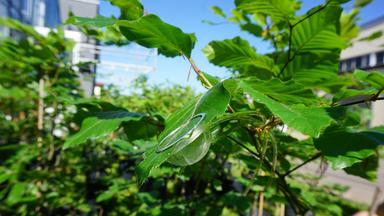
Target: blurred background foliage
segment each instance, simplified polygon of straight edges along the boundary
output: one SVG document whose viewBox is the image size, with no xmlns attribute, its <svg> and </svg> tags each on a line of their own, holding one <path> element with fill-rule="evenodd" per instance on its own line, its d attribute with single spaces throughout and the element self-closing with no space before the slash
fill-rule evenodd
<svg viewBox="0 0 384 216">
<path fill-rule="evenodd" d="M 143 185 L 139 185 L 135 170 L 136 166 L 142 159 L 143 152 L 157 143 L 157 137 L 164 128 L 165 118 L 194 99 L 197 94 L 188 88 L 173 84 L 149 85 L 145 76 L 140 77 L 129 86 L 131 94 L 123 95 L 113 85 L 104 87 L 99 98 L 85 98 L 80 88 L 77 75 L 74 68 L 81 65 L 72 65 L 69 54 L 74 45 L 65 38 L 61 29 L 52 30 L 47 37 L 41 36 L 30 27 L 11 20 L 2 20 L 1 23 L 24 33 L 25 37 L 17 41 L 10 38 L 2 38 L 0 44 L 0 215 L 247 215 L 256 214 L 258 197 L 261 191 L 265 199 L 264 209 L 268 212 L 277 216 L 287 202 L 285 197 L 277 191 L 277 185 L 283 183 L 273 176 L 256 175 L 254 171 L 261 168 L 261 163 L 243 151 L 236 143 L 236 138 L 251 139 L 247 134 L 236 133 L 232 140 L 223 138 L 215 141 L 221 145 L 212 145 L 210 152 L 200 163 L 185 167 L 176 167 L 168 163 L 155 170 Z M 302 199 L 311 206 L 312 211 L 318 215 L 348 215 L 368 207 L 342 198 L 342 194 L 349 189 L 341 185 L 318 185 L 320 177 L 298 174 L 289 180 L 292 199 Z M 142 113 L 144 117 L 137 121 L 126 121 L 114 132 L 88 140 L 86 144 L 64 151 L 63 144 L 68 136 L 78 131 L 84 119 L 92 117 L 95 113 L 120 110 Z M 310 141 L 301 142 L 278 131 L 274 131 L 275 142 L 279 143 L 278 163 L 276 169 L 283 172 L 289 171 L 297 160 L 304 161 L 317 152 Z M 275 38 L 277 50 L 285 47 L 287 35 L 281 33 L 280 25 L 276 25 L 274 31 L 263 32 L 266 39 Z M 258 27 L 253 28 L 250 20 L 238 10 L 230 19 L 244 21 L 243 29 L 259 35 Z M 248 109 L 244 98 L 233 97 L 232 106 L 237 110 Z M 245 75 L 252 71 L 252 66 L 238 65 L 234 70 L 235 75 Z M 358 116 L 351 114 L 346 118 L 353 125 L 363 126 L 367 123 Z M 236 127 L 236 124 L 245 124 L 251 121 L 262 122 L 266 119 L 255 118 L 253 119 L 240 119 L 239 123 L 228 123 L 227 127 Z M 263 106 L 254 104 L 259 111 L 269 117 L 269 111 Z M 272 161 L 273 156 L 272 149 L 267 149 L 266 154 L 266 161 Z M 102 38 L 102 33 L 87 28 L 83 30 Z M 120 45 L 126 43 L 119 37 L 116 43 Z M 362 107 L 356 107 L 356 111 L 368 110 Z M 287 212 L 293 214 L 292 209 L 287 208 Z M 120 1 L 111 1 L 118 6 Z M 42 120 L 42 127 L 38 127 Z M 280 51 L 272 55 L 278 55 Z"/>
<path fill-rule="evenodd" d="M 12 20 L 2 20 L 10 26 L 25 33 L 25 38 L 19 41 L 8 38 L 1 40 L 0 55 L 4 61 L 0 61 L 0 95 L 1 99 L 0 108 L 0 153 L 0 215 L 122 215 L 135 214 L 139 215 L 202 214 L 212 215 L 219 214 L 230 215 L 245 212 L 251 208 L 253 197 L 256 193 L 274 182 L 273 179 L 264 178 L 255 185 L 255 179 L 250 178 L 250 171 L 259 165 L 248 156 L 237 153 L 241 148 L 225 140 L 225 146 L 213 146 L 211 154 L 200 163 L 184 168 L 177 168 L 167 165 L 157 170 L 143 186 L 139 187 L 135 173 L 135 168 L 146 148 L 158 142 L 152 137 L 163 129 L 164 118 L 194 98 L 196 94 L 189 88 L 171 84 L 151 86 L 147 84 L 145 76 L 139 78 L 133 82 L 130 90 L 131 94 L 121 95 L 119 90 L 113 86 L 104 87 L 98 99 L 84 97 L 79 87 L 78 78 L 68 57 L 72 46 L 60 30 L 50 32 L 47 37 L 40 36 L 31 28 Z M 137 125 L 123 125 L 122 129 L 109 135 L 88 141 L 86 145 L 67 151 L 62 151 L 62 145 L 68 133 L 78 130 L 83 119 L 95 111 L 115 110 L 116 106 L 135 112 L 147 113 L 149 117 L 153 115 L 160 126 L 148 128 L 140 134 Z M 346 188 L 334 186 L 315 187 L 309 186 L 303 189 L 298 182 L 297 189 L 313 198 L 314 206 L 323 212 L 334 212 L 339 213 L 348 209 L 364 208 L 328 194 L 331 189 L 332 193 L 342 193 Z M 39 111 L 39 82 L 44 78 L 44 128 L 40 130 L 37 126 Z M 274 187 L 269 187 L 264 194 L 270 203 L 266 207 L 272 212 L 284 199 L 274 193 Z M 148 139 L 135 140 L 132 131 L 141 138 L 148 133 Z M 303 152 L 302 147 L 289 151 Z M 303 176 L 308 181 L 316 181 Z"/>
</svg>

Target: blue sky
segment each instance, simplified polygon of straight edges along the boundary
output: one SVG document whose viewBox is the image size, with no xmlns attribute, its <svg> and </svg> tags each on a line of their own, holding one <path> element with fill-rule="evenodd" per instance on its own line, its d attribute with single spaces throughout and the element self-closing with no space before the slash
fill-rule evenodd
<svg viewBox="0 0 384 216">
<path fill-rule="evenodd" d="M 207 20 L 215 22 L 223 22 L 224 20 L 213 13 L 209 8 L 216 5 L 220 7 L 229 15 L 234 6 L 233 0 L 141 0 L 144 6 L 146 11 L 156 14 L 164 21 L 180 28 L 187 33 L 195 33 L 197 40 L 192 56 L 199 67 L 204 71 L 217 76 L 222 77 L 229 76 L 225 68 L 217 67 L 209 63 L 205 56 L 201 51 L 210 41 L 227 39 L 239 36 L 249 41 L 256 49 L 258 53 L 265 53 L 271 50 L 270 45 L 256 38 L 245 32 L 240 31 L 239 27 L 233 24 L 223 24 L 214 26 L 210 26 L 202 21 Z M 149 73 L 148 75 L 150 83 L 163 83 L 168 82 L 183 85 L 188 85 L 197 91 L 204 91 L 195 78 L 195 74 L 192 74 L 188 81 L 188 74 L 190 67 L 187 61 L 180 57 L 172 58 L 168 58 L 161 56 L 157 57 L 156 71 Z M 362 10 L 360 15 L 361 19 L 359 23 L 365 23 L 383 15 L 384 4 L 384 0 L 375 0 Z M 120 11 L 106 1 L 101 0 L 100 7 L 100 14 L 106 16 L 114 15 L 118 16 Z M 323 2 L 322 0 L 303 0 L 302 8 L 298 13 L 303 13 L 307 10 Z M 139 74 L 130 72 L 114 71 L 126 80 L 131 80 Z M 345 5 L 345 9 L 351 8 L 351 3 Z M 104 77 L 98 80 L 103 82 Z"/>
</svg>

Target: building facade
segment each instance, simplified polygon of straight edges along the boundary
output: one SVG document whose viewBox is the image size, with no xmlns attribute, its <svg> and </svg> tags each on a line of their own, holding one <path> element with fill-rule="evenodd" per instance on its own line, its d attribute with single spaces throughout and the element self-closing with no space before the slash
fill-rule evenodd
<svg viewBox="0 0 384 216">
<path fill-rule="evenodd" d="M 57 0 L 59 4 L 59 10 L 60 18 L 64 21 L 68 19 L 70 13 L 76 16 L 84 17 L 88 17 L 92 18 L 97 16 L 99 12 L 99 0 Z M 76 35 L 75 33 L 79 32 L 77 28 L 71 25 L 65 26 L 67 32 L 73 32 L 72 34 L 77 36 L 75 40 L 77 43 L 74 49 L 74 57 L 73 59 L 74 63 L 85 62 L 95 62 L 99 60 L 99 54 L 96 52 L 98 43 L 96 40 L 90 38 L 83 34 Z M 83 66 L 79 69 L 81 73 L 79 74 L 82 87 L 87 95 L 93 95 L 94 91 L 96 72 L 96 64 L 89 64 Z"/>
<path fill-rule="evenodd" d="M 34 26 L 43 26 L 52 28 L 56 26 L 61 23 L 61 18 L 59 12 L 59 6 L 57 0 L 0 0 L 0 13 L 1 17 L 7 17 L 18 20 L 23 23 Z M 20 33 L 16 31 L 4 27 L 0 27 L 0 31 L 3 36 L 10 36 L 14 38 L 21 37 Z"/>
<path fill-rule="evenodd" d="M 99 0 L 0 0 L 0 16 L 18 20 L 23 23 L 34 26 L 37 31 L 42 34 L 48 34 L 50 28 L 54 28 L 62 24 L 68 17 L 70 13 L 72 13 L 77 16 L 88 17 L 94 17 L 98 15 Z M 99 57 L 97 53 L 91 51 L 96 49 L 97 41 L 91 39 L 82 33 L 74 26 L 65 26 L 65 35 L 66 37 L 75 41 L 76 45 L 72 54 L 73 58 L 73 63 L 78 63 L 84 61 L 97 61 Z M 96 64 L 91 64 L 78 69 L 82 88 L 86 95 L 92 95 L 95 81 Z M 5 27 L 0 27 L 0 34 L 3 36 L 9 36 L 17 39 L 24 36 L 18 32 Z"/>
<path fill-rule="evenodd" d="M 369 71 L 382 71 L 384 74 L 384 36 L 379 37 L 373 40 L 361 40 L 376 33 L 377 34 L 384 34 L 384 16 L 383 16 L 365 24 L 361 25 L 360 32 L 359 36 L 355 39 L 352 46 L 346 49 L 341 53 L 340 72 L 343 73 L 350 72 L 356 69 L 361 69 Z M 373 116 L 370 125 L 372 127 L 382 125 L 384 124 L 384 101 L 377 101 L 371 104 L 372 114 Z"/>
<path fill-rule="evenodd" d="M 360 39 L 366 38 L 375 33 L 380 32 L 384 33 L 384 15 L 370 22 L 363 24 L 360 28 L 360 32 L 359 36 L 355 39 L 352 46 L 344 50 L 341 54 L 340 73 L 348 72 L 352 71 L 357 68 L 367 70 L 379 70 L 384 71 L 384 37 L 379 37 L 375 39 L 370 41 Z"/>
<path fill-rule="evenodd" d="M 380 71 L 384 73 L 384 15 L 370 22 L 364 24 L 360 26 L 360 32 L 358 37 L 353 42 L 352 46 L 344 50 L 341 54 L 341 60 L 339 69 L 341 73 L 347 73 L 352 72 L 356 69 L 362 69 L 368 71 Z M 344 195 L 348 198 L 366 204 L 370 206 L 371 213 L 374 213 L 375 210 L 379 205 L 384 203 L 384 160 L 380 158 L 378 166 L 377 182 L 372 182 L 353 176 L 345 174 L 343 171 L 336 171 L 328 169 L 324 175 L 323 182 L 337 182 L 350 187 L 349 191 Z M 384 101 L 371 102 L 372 118 L 369 126 L 372 127 L 384 125 Z M 383 34 L 383 36 L 377 38 L 373 40 L 367 40 L 363 39 L 375 34 Z M 313 170 L 313 167 L 309 167 L 307 171 Z"/>
</svg>

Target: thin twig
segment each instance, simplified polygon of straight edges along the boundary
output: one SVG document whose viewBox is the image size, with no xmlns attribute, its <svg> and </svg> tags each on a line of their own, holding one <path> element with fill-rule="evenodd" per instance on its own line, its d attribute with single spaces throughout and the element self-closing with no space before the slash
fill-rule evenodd
<svg viewBox="0 0 384 216">
<path fill-rule="evenodd" d="M 300 20 L 298 21 L 294 24 L 291 26 L 294 27 L 296 26 L 307 19 L 321 11 L 327 7 L 330 2 L 331 1 L 327 1 L 324 5 L 321 6 L 316 10 L 306 16 Z"/>
<path fill-rule="evenodd" d="M 192 67 L 191 65 L 190 68 L 188 72 L 187 81 L 189 81 L 191 73 Z"/>
<path fill-rule="evenodd" d="M 279 210 L 280 210 L 280 212 L 279 216 L 285 216 L 285 205 L 283 204 L 281 204 L 281 206 Z"/>
<path fill-rule="evenodd" d="M 264 201 L 264 192 L 261 191 L 259 195 L 259 201 L 258 212 L 258 216 L 262 216 L 263 215 Z"/>
<path fill-rule="evenodd" d="M 283 67 L 278 75 L 278 76 L 282 75 L 284 71 L 290 62 L 292 61 L 295 56 L 295 54 L 291 59 L 291 53 L 292 39 L 292 35 L 293 25 L 291 25 L 288 21 L 289 27 L 289 33 L 288 50 L 288 55 L 287 60 Z"/>
<path fill-rule="evenodd" d="M 315 160 L 321 156 L 321 153 L 320 152 L 316 154 L 312 157 L 301 164 L 292 169 L 288 171 L 284 174 L 283 173 L 283 177 L 290 175 L 291 173 L 295 171 L 301 167 L 314 160 Z"/>
<path fill-rule="evenodd" d="M 183 55 L 183 57 L 187 58 L 190 63 L 191 66 L 197 75 L 201 78 L 203 83 L 208 87 L 206 88 L 212 88 L 213 86 L 211 82 L 206 78 L 204 74 L 200 69 L 195 63 L 191 56 L 189 58 Z M 227 110 L 228 112 L 233 113 L 235 112 L 233 108 L 229 105 L 228 104 Z"/>
<path fill-rule="evenodd" d="M 371 101 L 375 102 L 374 101 L 384 100 L 384 97 L 376 97 L 378 98 L 373 97 L 371 99 L 370 97 L 367 101 L 367 99 L 363 99 L 361 100 L 355 101 L 348 103 L 346 103 L 338 106 L 348 106 L 357 104 L 364 103 Z"/>
<path fill-rule="evenodd" d="M 299 24 L 317 13 L 321 11 L 327 7 L 330 1 L 328 1 L 328 2 L 320 7 L 316 10 L 306 16 L 298 21 L 296 23 L 292 24 L 289 22 L 288 21 L 289 28 L 289 32 L 288 51 L 288 57 L 286 62 L 278 75 L 279 76 L 281 76 L 289 64 L 290 63 L 292 62 L 295 57 L 297 53 L 298 52 L 294 52 L 293 56 L 291 58 L 292 42 L 293 28 Z"/>
<path fill-rule="evenodd" d="M 205 85 L 209 88 L 213 87 L 213 86 L 210 82 L 205 76 L 204 74 L 195 63 L 193 59 L 191 58 L 193 57 L 189 57 L 189 58 L 185 56 L 187 58 L 191 65 L 193 69 L 196 73 L 202 80 Z"/>
<path fill-rule="evenodd" d="M 230 136 L 227 136 L 227 138 L 228 138 L 245 149 L 250 153 L 256 157 L 259 158 L 259 157 L 258 153 L 255 152 L 243 144 L 241 142 Z"/>
<path fill-rule="evenodd" d="M 382 92 L 384 91 L 384 88 L 381 88 L 373 97 L 374 100 L 377 100 Z"/>
<path fill-rule="evenodd" d="M 279 188 L 283 193 L 286 197 L 288 201 L 289 202 L 296 213 L 303 213 L 307 211 L 308 207 L 298 199 L 297 195 L 292 191 L 291 190 L 285 179 L 285 177 L 276 170 L 273 171 L 273 166 L 266 160 L 264 160 L 263 164 L 265 165 L 267 169 L 268 169 L 276 175 L 277 175 L 278 179 L 277 180 Z M 230 139 L 244 148 L 250 153 L 257 159 L 260 160 L 260 156 L 258 154 L 247 147 L 240 142 L 233 138 L 229 136 L 226 136 Z"/>
</svg>

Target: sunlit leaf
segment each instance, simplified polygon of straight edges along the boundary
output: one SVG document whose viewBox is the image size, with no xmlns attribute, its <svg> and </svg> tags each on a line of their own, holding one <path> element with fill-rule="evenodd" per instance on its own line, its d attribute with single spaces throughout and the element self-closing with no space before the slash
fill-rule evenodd
<svg viewBox="0 0 384 216">
<path fill-rule="evenodd" d="M 378 165 L 378 157 L 375 155 L 369 156 L 371 157 L 366 158 L 360 162 L 356 163 L 349 167 L 345 168 L 344 169 L 345 172 L 351 175 L 353 175 L 361 177 L 367 179 L 371 181 L 376 181 L 377 177 Z"/>
<path fill-rule="evenodd" d="M 290 106 L 284 104 L 276 101 L 259 91 L 255 89 L 249 84 L 243 81 L 238 84 L 247 93 L 251 95 L 255 102 L 263 104 L 275 115 L 281 118 L 282 121 L 289 127 L 297 130 L 305 134 L 309 135 L 313 137 L 318 137 L 323 130 L 330 125 L 333 121 L 328 112 L 325 108 L 315 107 L 307 107 L 298 105 L 294 105 Z"/>
<path fill-rule="evenodd" d="M 266 80 L 250 79 L 246 79 L 246 83 L 256 90 L 278 101 L 282 102 L 286 104 L 309 104 L 313 103 L 317 100 L 315 96 L 311 90 L 307 89 L 302 85 L 294 82 L 292 80 L 285 82 L 283 82 L 277 79 Z"/>
<path fill-rule="evenodd" d="M 96 202 L 101 202 L 106 201 L 111 199 L 117 194 L 119 189 L 114 185 L 112 186 L 108 189 L 109 190 L 104 191 L 97 196 L 96 198 Z"/>
<path fill-rule="evenodd" d="M 366 37 L 360 38 L 359 41 L 371 41 L 379 38 L 383 35 L 383 31 L 379 31 L 375 32 L 370 35 Z"/>
<path fill-rule="evenodd" d="M 144 13 L 144 9 L 142 5 L 139 0 L 109 0 L 112 4 L 120 8 L 120 19 L 130 20 L 134 20 L 140 18 Z"/>
<path fill-rule="evenodd" d="M 113 25 L 118 21 L 117 19 L 101 16 L 100 15 L 94 18 L 82 17 L 74 16 L 70 17 L 67 21 L 67 24 L 80 25 L 90 26 L 97 27 L 99 28 L 108 26 Z"/>
<path fill-rule="evenodd" d="M 342 14 L 340 18 L 340 36 L 345 39 L 350 40 L 358 36 L 359 32 L 359 28 L 357 24 L 356 23 L 358 20 L 359 9 L 354 9 L 347 13 L 342 13 Z"/>
<path fill-rule="evenodd" d="M 379 145 L 384 144 L 384 127 L 380 127 L 362 131 L 354 131 L 346 129 L 332 128 L 327 129 L 325 133 L 318 139 L 315 140 L 315 145 L 322 153 L 325 157 L 331 164 L 333 169 L 341 169 L 352 166 L 353 164 L 361 162 L 366 158 L 375 154 L 376 149 Z"/>
<path fill-rule="evenodd" d="M 28 184 L 24 182 L 19 182 L 15 184 L 14 184 L 11 189 L 8 196 L 6 201 L 9 205 L 13 205 L 21 201 L 22 201 L 25 192 L 28 186 Z"/>
<path fill-rule="evenodd" d="M 296 54 L 308 53 L 312 53 L 317 54 L 326 53 L 336 49 L 341 49 L 346 47 L 346 41 L 339 36 L 339 21 L 341 12 L 341 8 L 337 6 L 328 6 L 328 7 L 304 20 L 293 27 L 292 32 L 292 48 Z"/>
<path fill-rule="evenodd" d="M 226 18 L 226 15 L 225 14 L 220 7 L 216 6 L 212 6 L 211 9 L 214 13 L 224 18 Z"/>
<path fill-rule="evenodd" d="M 187 34 L 183 32 L 178 28 L 162 21 L 158 16 L 150 14 L 139 19 L 132 21 L 125 21 L 123 20 L 118 22 L 121 31 L 124 36 L 129 40 L 137 43 L 145 47 L 150 48 L 158 48 L 159 53 L 164 55 L 168 57 L 172 57 L 184 55 L 190 57 L 193 48 L 196 40 L 194 34 Z"/>
<path fill-rule="evenodd" d="M 285 21 L 291 17 L 293 17 L 292 16 L 296 10 L 300 8 L 300 4 L 293 0 L 236 0 L 236 4 L 239 9 L 251 14 L 264 14 L 271 17 L 271 19 L 275 22 Z"/>
<path fill-rule="evenodd" d="M 375 71 L 371 72 L 367 72 L 362 70 L 355 70 L 353 74 L 354 76 L 355 77 L 361 81 L 368 83 L 373 87 L 378 90 L 380 90 L 384 89 L 384 75 L 380 72 Z"/>
<path fill-rule="evenodd" d="M 373 1 L 371 0 L 357 0 L 354 2 L 354 6 L 357 7 L 364 7 Z"/>
<path fill-rule="evenodd" d="M 127 121 L 135 121 L 140 120 L 143 116 L 142 114 L 129 112 L 125 110 L 119 110 L 115 111 L 112 111 L 95 113 L 95 115 L 87 118 L 82 123 L 80 131 L 74 135 L 68 138 L 64 144 L 63 148 L 65 149 L 73 147 L 82 144 L 86 141 L 91 138 L 96 138 L 108 134 L 112 132 L 118 128 L 122 122 Z"/>
<path fill-rule="evenodd" d="M 234 38 L 221 41 L 214 41 L 210 42 L 208 46 L 203 49 L 204 54 L 205 54 L 210 62 L 216 65 L 220 66 L 224 66 L 235 70 L 245 66 L 252 66 L 256 68 L 264 69 L 268 71 L 273 74 L 276 74 L 278 71 L 278 67 L 274 63 L 272 59 L 267 56 L 257 54 L 255 49 L 245 40 L 241 39 L 239 36 Z"/>
</svg>

